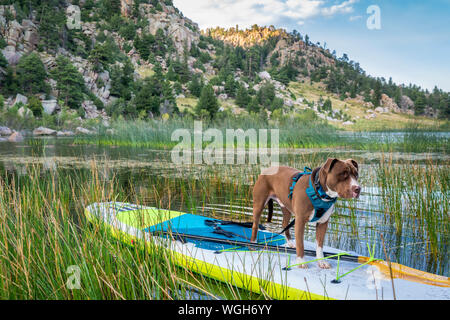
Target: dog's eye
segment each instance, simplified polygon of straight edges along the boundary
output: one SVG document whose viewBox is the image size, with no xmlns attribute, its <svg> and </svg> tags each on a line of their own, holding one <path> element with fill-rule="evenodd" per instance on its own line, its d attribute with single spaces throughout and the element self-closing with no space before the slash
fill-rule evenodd
<svg viewBox="0 0 450 320">
<path fill-rule="evenodd" d="M 346 171 L 345 171 L 342 173 L 342 177 L 345 178 L 349 177 L 348 176 L 348 172 Z"/>
</svg>

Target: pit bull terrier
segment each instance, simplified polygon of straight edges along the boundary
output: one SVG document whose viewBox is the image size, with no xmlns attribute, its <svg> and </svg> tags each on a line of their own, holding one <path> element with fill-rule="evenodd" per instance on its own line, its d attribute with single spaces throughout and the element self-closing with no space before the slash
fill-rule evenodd
<svg viewBox="0 0 450 320">
<path fill-rule="evenodd" d="M 326 163 L 310 172 L 301 172 L 296 169 L 288 167 L 272 167 L 263 171 L 256 181 L 253 191 L 253 221 L 251 242 L 256 242 L 259 223 L 264 206 L 269 203 L 269 212 L 267 221 L 271 221 L 273 210 L 273 199 L 280 205 L 283 216 L 282 227 L 287 228 L 292 214 L 295 218 L 295 241 L 297 257 L 296 263 L 302 268 L 307 268 L 307 264 L 299 264 L 304 262 L 304 232 L 307 221 L 316 223 L 316 258 L 323 258 L 323 243 L 329 219 L 334 210 L 334 203 L 338 197 L 347 198 L 358 198 L 362 189 L 357 181 L 358 177 L 358 164 L 354 159 L 342 160 L 329 158 Z M 324 260 L 318 260 L 319 268 L 330 268 L 330 264 Z M 293 246 L 288 228 L 285 232 L 289 245 Z M 326 204 L 322 209 L 318 209 L 318 204 Z"/>
</svg>

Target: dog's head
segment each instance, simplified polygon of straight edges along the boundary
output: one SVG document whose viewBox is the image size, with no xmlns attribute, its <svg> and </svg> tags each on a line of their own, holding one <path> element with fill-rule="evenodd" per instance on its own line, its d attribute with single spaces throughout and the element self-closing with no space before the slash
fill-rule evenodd
<svg viewBox="0 0 450 320">
<path fill-rule="evenodd" d="M 353 198 L 358 198 L 361 192 L 361 188 L 357 181 L 359 176 L 358 173 L 358 164 L 354 159 L 342 160 L 334 158 L 329 158 L 319 171 L 319 178 L 322 186 L 330 197 Z"/>
</svg>

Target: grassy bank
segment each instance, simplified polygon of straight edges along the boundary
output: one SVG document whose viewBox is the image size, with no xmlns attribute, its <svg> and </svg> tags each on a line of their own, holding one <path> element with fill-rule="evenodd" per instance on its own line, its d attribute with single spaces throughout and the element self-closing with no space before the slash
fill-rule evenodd
<svg viewBox="0 0 450 320">
<path fill-rule="evenodd" d="M 218 129 L 222 134 L 224 145 L 226 144 L 226 129 L 242 129 L 246 131 L 253 128 L 258 133 L 260 129 L 279 129 L 279 148 L 314 148 L 341 147 L 352 149 L 388 152 L 392 151 L 409 152 L 449 152 L 449 138 L 436 132 L 435 135 L 415 127 L 409 127 L 404 135 L 396 136 L 396 131 L 382 135 L 371 135 L 366 132 L 343 132 L 321 121 L 310 118 L 310 114 L 306 112 L 295 118 L 283 118 L 276 121 L 267 122 L 256 118 L 244 116 L 213 121 L 203 121 L 202 129 L 204 133 L 208 128 Z M 194 120 L 189 118 L 177 118 L 165 120 L 117 120 L 112 122 L 110 130 L 102 128 L 97 135 L 86 137 L 79 137 L 74 142 L 78 144 L 86 144 L 153 148 L 162 149 L 171 149 L 178 144 L 181 140 L 172 140 L 172 134 L 178 129 L 187 129 L 191 134 L 191 144 L 194 145 Z M 209 143 L 204 142 L 204 147 Z M 248 139 L 245 146 L 249 144 Z"/>
</svg>

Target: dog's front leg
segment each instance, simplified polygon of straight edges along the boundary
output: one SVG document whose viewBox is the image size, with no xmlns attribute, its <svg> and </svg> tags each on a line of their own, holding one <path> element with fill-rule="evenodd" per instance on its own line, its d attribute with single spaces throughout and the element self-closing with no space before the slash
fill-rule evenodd
<svg viewBox="0 0 450 320">
<path fill-rule="evenodd" d="M 305 262 L 304 255 L 304 232 L 307 221 L 301 218 L 300 219 L 296 219 L 295 225 L 295 229 L 296 251 L 297 255 L 296 264 L 297 264 Z M 308 264 L 301 264 L 297 266 L 300 268 L 306 269 L 308 268 Z M 295 215 L 298 216 L 300 215 Z"/>
<path fill-rule="evenodd" d="M 324 257 L 323 252 L 323 246 L 324 240 L 328 225 L 328 220 L 325 222 L 316 224 L 316 258 L 319 259 Z M 331 268 L 331 265 L 325 260 L 318 260 L 318 265 L 320 268 L 327 269 Z"/>
</svg>

